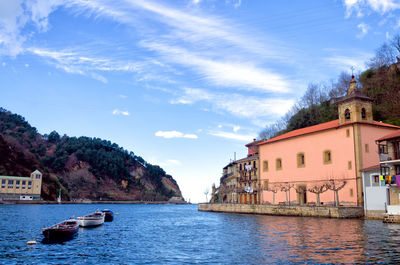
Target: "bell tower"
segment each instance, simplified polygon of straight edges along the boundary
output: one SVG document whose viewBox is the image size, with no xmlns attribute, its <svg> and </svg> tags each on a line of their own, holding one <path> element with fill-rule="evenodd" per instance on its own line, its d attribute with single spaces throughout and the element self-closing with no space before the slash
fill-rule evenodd
<svg viewBox="0 0 400 265">
<path fill-rule="evenodd" d="M 339 119 L 339 124 L 342 124 L 354 122 L 373 122 L 372 105 L 372 99 L 363 94 L 359 88 L 353 74 L 349 89 L 346 95 L 336 101 L 338 105 Z"/>
</svg>

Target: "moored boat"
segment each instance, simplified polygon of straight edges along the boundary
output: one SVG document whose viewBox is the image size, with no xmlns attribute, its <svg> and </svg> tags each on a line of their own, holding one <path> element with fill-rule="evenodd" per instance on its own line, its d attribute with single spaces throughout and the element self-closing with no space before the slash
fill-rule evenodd
<svg viewBox="0 0 400 265">
<path fill-rule="evenodd" d="M 84 227 L 92 227 L 102 225 L 104 222 L 105 213 L 98 211 L 95 212 L 81 217 L 77 217 L 78 223 L 79 221 L 79 226 Z"/>
<path fill-rule="evenodd" d="M 108 209 L 104 209 L 101 211 L 105 214 L 105 218 L 104 221 L 107 222 L 112 222 L 114 217 L 114 212 L 113 214 L 112 210 Z"/>
<path fill-rule="evenodd" d="M 42 229 L 42 232 L 46 239 L 51 240 L 65 240 L 70 239 L 77 233 L 79 229 L 79 225 L 77 220 L 73 219 L 69 219 L 49 227 L 45 228 Z"/>
</svg>

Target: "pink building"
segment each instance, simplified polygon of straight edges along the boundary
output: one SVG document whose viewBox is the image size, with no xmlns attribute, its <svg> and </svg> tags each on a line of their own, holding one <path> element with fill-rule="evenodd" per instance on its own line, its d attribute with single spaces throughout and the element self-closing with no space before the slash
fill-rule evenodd
<svg viewBox="0 0 400 265">
<path fill-rule="evenodd" d="M 262 142 L 258 144 L 259 148 L 260 178 L 263 189 L 262 198 L 262 203 L 287 204 L 285 203 L 310 204 L 317 203 L 317 193 L 321 191 L 319 196 L 321 204 L 334 204 L 336 199 L 343 205 L 363 205 L 363 187 L 361 169 L 379 164 L 378 148 L 375 142 L 379 138 L 399 129 L 399 127 L 379 122 L 373 120 L 371 99 L 362 94 L 353 78 L 347 95 L 337 101 L 340 119 L 293 131 Z"/>
</svg>

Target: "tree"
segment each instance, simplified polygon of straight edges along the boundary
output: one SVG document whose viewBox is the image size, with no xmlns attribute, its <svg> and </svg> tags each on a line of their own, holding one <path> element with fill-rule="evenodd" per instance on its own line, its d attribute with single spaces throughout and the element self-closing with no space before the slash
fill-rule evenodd
<svg viewBox="0 0 400 265">
<path fill-rule="evenodd" d="M 55 143 L 59 141 L 60 140 L 60 136 L 56 131 L 52 131 L 48 136 L 47 138 L 48 142 L 53 143 Z"/>
<path fill-rule="evenodd" d="M 375 55 L 370 61 L 368 64 L 369 67 L 374 69 L 378 69 L 382 67 L 387 67 L 392 64 L 395 63 L 396 53 L 395 49 L 392 45 L 385 43 L 384 43 L 376 50 Z"/>
<path fill-rule="evenodd" d="M 327 188 L 333 191 L 334 191 L 335 201 L 335 206 L 339 206 L 340 204 L 338 192 L 340 190 L 345 186 L 347 182 L 344 180 L 340 180 L 330 179 L 328 183 L 326 184 Z"/>
<path fill-rule="evenodd" d="M 209 190 L 207 187 L 204 191 L 204 193 L 206 197 L 206 202 L 208 202 L 208 196 L 207 198 L 209 191 Z"/>
<path fill-rule="evenodd" d="M 290 205 L 290 189 L 294 187 L 294 185 L 293 184 L 285 183 L 280 185 L 280 190 L 286 193 L 286 204 L 289 205 Z"/>
<path fill-rule="evenodd" d="M 280 187 L 277 185 L 271 185 L 267 190 L 272 192 L 273 194 L 273 203 L 275 206 L 275 195 L 278 191 L 279 189 L 280 191 Z"/>
<path fill-rule="evenodd" d="M 314 193 L 316 194 L 316 198 L 317 202 L 316 201 L 317 206 L 319 206 L 321 205 L 320 200 L 320 194 L 328 190 L 327 184 L 317 184 L 309 188 L 308 189 L 309 192 Z"/>
</svg>

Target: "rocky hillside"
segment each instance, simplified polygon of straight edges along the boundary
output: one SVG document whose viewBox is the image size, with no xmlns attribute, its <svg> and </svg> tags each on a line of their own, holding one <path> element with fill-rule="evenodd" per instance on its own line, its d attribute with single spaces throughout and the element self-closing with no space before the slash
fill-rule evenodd
<svg viewBox="0 0 400 265">
<path fill-rule="evenodd" d="M 0 108 L 0 175 L 28 176 L 34 170 L 38 168 L 43 174 L 42 198 L 49 200 L 55 200 L 59 190 L 61 187 L 63 200 L 78 200 L 82 199 L 97 200 L 131 200 L 164 201 L 176 196 L 181 197 L 181 192 L 176 181 L 159 166 L 147 163 L 143 158 L 125 150 L 114 143 L 97 138 L 60 136 L 55 130 L 48 135 L 42 135 L 21 116 Z"/>
</svg>

